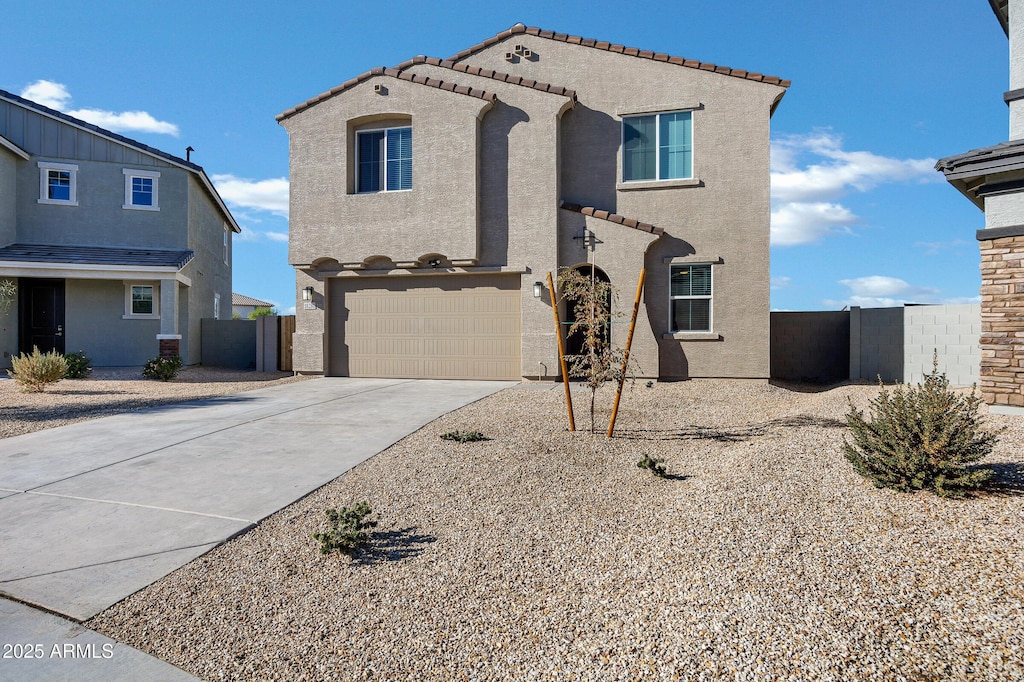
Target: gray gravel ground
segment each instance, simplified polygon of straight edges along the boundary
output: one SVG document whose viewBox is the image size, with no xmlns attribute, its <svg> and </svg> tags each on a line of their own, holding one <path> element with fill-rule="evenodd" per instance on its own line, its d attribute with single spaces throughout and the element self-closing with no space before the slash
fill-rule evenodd
<svg viewBox="0 0 1024 682">
<path fill-rule="evenodd" d="M 854 473 L 840 452 L 848 396 L 863 407 L 878 388 L 861 385 L 806 392 L 754 382 L 697 380 L 645 388 L 640 382 L 625 397 L 616 438 L 567 433 L 561 390 L 507 390 L 442 418 L 285 510 L 93 619 L 87 625 L 208 679 L 345 680 L 635 680 L 1024 680 L 1024 419 L 992 416 L 990 424 L 1009 426 L 991 459 L 999 471 L 999 490 L 960 502 L 876 489 Z M 325 528 L 324 509 L 367 500 L 379 519 L 371 548 L 354 558 L 321 554 L 310 534 Z M 441 441 L 439 435 L 452 429 L 479 429 L 492 440 L 465 444 Z M 671 479 L 659 479 L 634 465 L 644 453 L 665 458 Z M 612 392 L 599 397 L 605 421 Z"/>
<path fill-rule="evenodd" d="M 261 372 L 197 366 L 183 369 L 171 382 L 143 379 L 139 368 L 95 369 L 89 378 L 77 380 L 61 380 L 40 393 L 24 393 L 12 378 L 0 379 L 0 439 L 95 418 L 152 407 L 224 395 L 301 380 L 308 377 L 296 377 L 290 372 Z M 0 370 L 0 375 L 7 377 L 6 371 Z"/>
</svg>

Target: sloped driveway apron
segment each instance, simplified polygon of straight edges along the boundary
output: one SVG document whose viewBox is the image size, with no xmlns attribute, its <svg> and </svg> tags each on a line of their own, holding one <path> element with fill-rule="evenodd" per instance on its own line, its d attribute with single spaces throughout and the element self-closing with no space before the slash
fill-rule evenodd
<svg viewBox="0 0 1024 682">
<path fill-rule="evenodd" d="M 0 593 L 78 620 L 86 620 L 272 514 L 445 413 L 514 384 L 506 382 L 318 378 L 313 380 L 180 405 L 109 417 L 0 440 Z"/>
</svg>

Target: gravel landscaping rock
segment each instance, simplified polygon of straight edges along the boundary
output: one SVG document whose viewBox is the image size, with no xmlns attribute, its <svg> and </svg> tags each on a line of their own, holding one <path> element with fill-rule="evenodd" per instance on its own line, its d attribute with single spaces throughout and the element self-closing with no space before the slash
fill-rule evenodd
<svg viewBox="0 0 1024 682">
<path fill-rule="evenodd" d="M 185 368 L 171 382 L 143 379 L 139 368 L 95 369 L 89 378 L 75 380 L 65 379 L 53 384 L 42 393 L 22 393 L 13 378 L 0 379 L 0 438 L 23 434 L 94 418 L 147 408 L 236 393 L 306 379 L 287 372 L 261 372 L 197 366 Z"/>
<path fill-rule="evenodd" d="M 615 439 L 567 432 L 561 388 L 505 390 L 436 421 L 266 521 L 91 620 L 88 626 L 208 679 L 352 680 L 617 679 L 750 680 L 1024 680 L 1024 418 L 991 416 L 988 423 L 1008 427 L 989 461 L 997 467 L 999 489 L 961 501 L 877 489 L 855 474 L 840 452 L 848 397 L 863 408 L 878 387 L 852 384 L 819 392 L 752 381 L 695 381 L 631 388 L 622 402 Z M 324 509 L 350 505 L 366 499 L 380 522 L 367 549 L 353 557 L 321 554 L 312 533 L 326 529 Z M 635 465 L 644 454 L 664 459 L 671 477 L 662 480 Z M 464 444 L 439 439 L 452 430 L 479 430 L 491 440 Z M 607 423 L 612 391 L 600 393 L 601 422 Z M 590 422 L 578 408 L 577 425 Z"/>
</svg>

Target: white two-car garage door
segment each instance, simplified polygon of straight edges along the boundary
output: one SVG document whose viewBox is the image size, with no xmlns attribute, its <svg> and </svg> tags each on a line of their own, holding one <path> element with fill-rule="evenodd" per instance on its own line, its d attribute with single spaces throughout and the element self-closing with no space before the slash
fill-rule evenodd
<svg viewBox="0 0 1024 682">
<path fill-rule="evenodd" d="M 455 379 L 519 379 L 521 375 L 520 352 L 520 275 L 434 275 L 361 278 L 341 278 L 330 280 L 328 295 L 328 351 L 329 373 L 334 376 Z"/>
</svg>

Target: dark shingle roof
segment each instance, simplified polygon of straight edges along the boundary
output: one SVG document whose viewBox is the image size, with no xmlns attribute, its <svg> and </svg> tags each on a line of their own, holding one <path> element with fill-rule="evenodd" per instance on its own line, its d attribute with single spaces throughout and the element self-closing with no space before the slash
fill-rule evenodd
<svg viewBox="0 0 1024 682">
<path fill-rule="evenodd" d="M 395 68 L 375 67 L 323 93 L 277 115 L 275 119 L 279 122 L 355 86 L 372 78 L 383 75 L 464 95 L 476 97 L 493 103 L 498 97 L 494 94 L 486 91 L 459 85 L 453 82 L 440 80 L 404 72 Z"/>
<path fill-rule="evenodd" d="M 0 261 L 11 261 L 48 263 L 113 265 L 132 266 L 173 267 L 179 270 L 194 258 L 194 252 L 190 250 L 141 249 L 125 247 L 101 247 L 39 244 L 12 244 L 0 249 Z"/>
<path fill-rule="evenodd" d="M 468 64 L 455 62 L 421 55 L 400 64 L 394 68 L 402 71 L 418 64 L 426 64 L 445 68 L 460 72 L 492 79 L 541 91 L 564 96 L 576 101 L 576 94 L 574 90 L 500 72 L 482 68 Z"/>
<path fill-rule="evenodd" d="M 553 32 L 534 27 L 528 27 L 519 23 L 491 38 L 449 57 L 449 61 L 459 61 L 472 55 L 513 35 L 522 34 L 574 44 L 677 65 L 770 84 L 788 88 L 792 82 L 775 77 L 694 60 L 690 60 L 661 53 L 657 53 L 572 35 Z"/>
<path fill-rule="evenodd" d="M 564 210 L 576 212 L 599 219 L 623 225 L 623 226 L 660 236 L 664 233 L 664 229 L 659 227 L 617 214 L 591 207 L 585 207 L 571 202 L 561 201 L 559 207 Z"/>
</svg>

